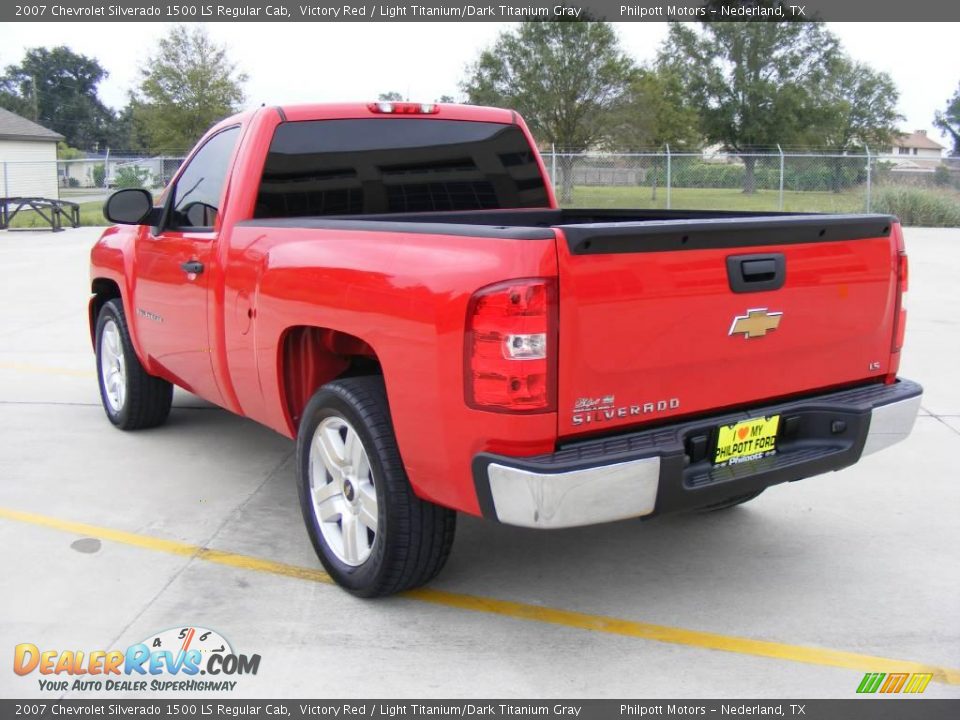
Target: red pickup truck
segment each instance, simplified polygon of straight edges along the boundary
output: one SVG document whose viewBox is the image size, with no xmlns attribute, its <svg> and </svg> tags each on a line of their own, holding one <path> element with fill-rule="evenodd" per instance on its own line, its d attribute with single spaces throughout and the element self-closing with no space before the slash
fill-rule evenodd
<svg viewBox="0 0 960 720">
<path fill-rule="evenodd" d="M 907 259 L 898 220 L 889 216 L 558 208 L 534 142 L 521 117 L 509 110 L 449 105 L 378 103 L 261 108 L 220 122 L 202 139 L 156 203 L 145 189 L 120 190 L 104 206 L 113 223 L 93 249 L 89 316 L 103 404 L 110 423 L 127 430 L 160 425 L 170 412 L 173 384 L 297 440 L 298 494 L 310 538 L 327 572 L 358 596 L 386 595 L 428 582 L 443 568 L 453 542 L 456 511 L 532 528 L 561 528 L 696 509 L 720 509 L 752 499 L 769 486 L 842 468 L 909 435 L 920 405 L 921 387 L 896 375 L 904 336 Z"/>
</svg>

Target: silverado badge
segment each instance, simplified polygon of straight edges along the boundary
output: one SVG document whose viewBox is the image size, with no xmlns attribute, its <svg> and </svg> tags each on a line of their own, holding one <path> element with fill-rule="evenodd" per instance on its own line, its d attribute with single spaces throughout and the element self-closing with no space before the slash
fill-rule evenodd
<svg viewBox="0 0 960 720">
<path fill-rule="evenodd" d="M 735 317 L 732 323 L 728 334 L 732 336 L 740 333 L 746 338 L 764 337 L 768 332 L 778 329 L 783 312 L 769 312 L 766 307 L 756 309 L 749 309 L 745 315 Z"/>
</svg>

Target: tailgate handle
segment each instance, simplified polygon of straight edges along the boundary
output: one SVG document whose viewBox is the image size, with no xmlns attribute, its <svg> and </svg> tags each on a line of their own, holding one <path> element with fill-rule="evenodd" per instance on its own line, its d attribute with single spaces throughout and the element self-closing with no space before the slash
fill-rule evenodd
<svg viewBox="0 0 960 720">
<path fill-rule="evenodd" d="M 775 290 L 782 287 L 786 278 L 785 256 L 781 253 L 768 253 L 728 256 L 726 260 L 729 284 L 732 291 L 736 293 L 742 293 Z"/>
</svg>

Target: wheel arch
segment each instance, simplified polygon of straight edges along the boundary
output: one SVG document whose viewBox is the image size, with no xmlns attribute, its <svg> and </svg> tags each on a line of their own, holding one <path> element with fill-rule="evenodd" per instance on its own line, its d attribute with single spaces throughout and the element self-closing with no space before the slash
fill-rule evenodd
<svg viewBox="0 0 960 720">
<path fill-rule="evenodd" d="M 365 340 L 349 333 L 335 329 L 317 326 L 297 325 L 284 330 L 278 343 L 278 370 L 281 401 L 285 418 L 293 434 L 297 432 L 303 412 L 314 393 L 325 384 L 338 378 L 373 375 L 384 375 L 380 359 L 373 347 Z"/>
<path fill-rule="evenodd" d="M 97 318 L 104 304 L 113 299 L 122 299 L 122 294 L 118 283 L 112 279 L 103 277 L 93 278 L 91 285 L 91 296 L 88 308 L 88 318 L 91 341 L 91 345 L 95 347 Z"/>
</svg>

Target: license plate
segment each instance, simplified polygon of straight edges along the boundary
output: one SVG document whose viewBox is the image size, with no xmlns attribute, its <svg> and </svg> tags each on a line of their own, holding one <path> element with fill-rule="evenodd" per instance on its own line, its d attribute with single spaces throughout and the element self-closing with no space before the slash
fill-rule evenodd
<svg viewBox="0 0 960 720">
<path fill-rule="evenodd" d="M 776 450 L 776 439 L 780 416 L 776 415 L 768 417 L 751 419 L 719 428 L 718 440 L 713 463 L 720 466 L 738 464 L 757 460 L 775 454 Z"/>
</svg>

